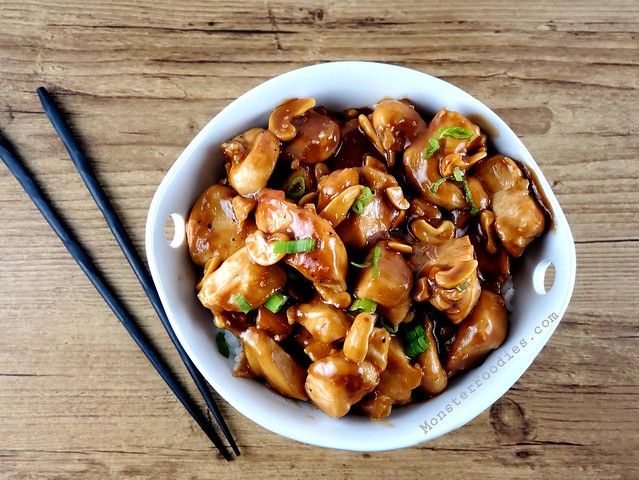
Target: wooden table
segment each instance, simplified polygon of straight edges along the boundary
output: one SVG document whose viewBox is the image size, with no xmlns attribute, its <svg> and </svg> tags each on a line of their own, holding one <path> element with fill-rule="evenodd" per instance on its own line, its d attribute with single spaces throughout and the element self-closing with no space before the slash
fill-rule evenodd
<svg viewBox="0 0 639 480">
<path fill-rule="evenodd" d="M 639 173 L 639 5 L 636 1 L 450 2 L 287 2 L 274 0 L 241 2 L 153 2 L 3 1 L 0 9 L 0 131 L 18 150 L 128 306 L 185 378 L 183 367 L 40 106 L 34 90 L 42 84 L 50 88 L 70 118 L 100 178 L 138 246 L 142 251 L 146 213 L 155 188 L 180 152 L 207 121 L 234 98 L 268 78 L 303 65 L 333 60 L 358 59 L 395 63 L 427 72 L 458 85 L 496 110 L 522 138 L 548 178 L 570 222 L 577 243 L 578 275 L 571 306 L 556 332 L 530 369 L 502 399 L 465 427 L 429 443 L 400 451 L 370 454 L 325 450 L 293 442 L 268 432 L 224 405 L 224 412 L 244 454 L 229 464 L 223 461 L 149 365 L 4 166 L 0 170 L 0 478 L 507 478 L 639 478 L 638 348 Z"/>
</svg>

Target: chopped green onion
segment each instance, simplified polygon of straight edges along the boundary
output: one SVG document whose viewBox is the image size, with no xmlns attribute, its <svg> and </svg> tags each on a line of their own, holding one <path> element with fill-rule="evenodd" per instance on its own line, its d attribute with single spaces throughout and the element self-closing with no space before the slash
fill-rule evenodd
<svg viewBox="0 0 639 480">
<path fill-rule="evenodd" d="M 278 313 L 284 306 L 288 300 L 289 297 L 278 292 L 276 292 L 265 302 L 263 306 L 273 313 Z"/>
<path fill-rule="evenodd" d="M 471 205 L 471 209 L 470 211 L 471 215 L 475 215 L 479 212 L 479 208 L 478 207 L 475 203 L 472 197 L 472 194 L 467 180 L 465 179 L 464 178 L 463 183 L 466 201 Z"/>
<path fill-rule="evenodd" d="M 348 311 L 355 311 L 360 310 L 365 311 L 369 313 L 375 313 L 377 306 L 376 302 L 371 300 L 362 298 L 359 298 L 354 301 Z"/>
<path fill-rule="evenodd" d="M 372 262 L 373 266 L 372 277 L 374 278 L 378 278 L 380 274 L 379 261 L 381 257 L 381 247 L 375 247 L 373 254 L 373 257 Z"/>
<path fill-rule="evenodd" d="M 422 156 L 425 160 L 426 159 L 430 158 L 439 148 L 439 143 L 438 139 L 434 138 L 430 138 L 429 141 L 429 146 L 425 148 L 422 152 Z"/>
<path fill-rule="evenodd" d="M 229 358 L 230 352 L 230 350 L 224 334 L 223 332 L 219 332 L 216 336 L 216 343 L 220 354 L 227 358 Z"/>
<path fill-rule="evenodd" d="M 372 192 L 370 188 L 366 186 L 367 187 L 363 187 L 360 194 L 355 201 L 352 206 L 352 211 L 357 214 L 362 214 L 364 211 L 364 207 L 370 203 L 372 199 Z"/>
<path fill-rule="evenodd" d="M 416 340 L 421 337 L 425 336 L 425 333 L 423 328 L 421 325 L 417 325 L 417 326 L 410 330 L 409 330 L 405 336 L 405 340 L 409 343 L 410 343 Z"/>
<path fill-rule="evenodd" d="M 463 292 L 469 288 L 470 284 L 468 280 L 467 280 L 455 287 L 459 292 Z"/>
<path fill-rule="evenodd" d="M 291 198 L 296 199 L 300 199 L 305 193 L 305 180 L 303 176 L 299 175 L 292 178 L 289 183 L 287 189 L 287 193 Z"/>
<path fill-rule="evenodd" d="M 468 139 L 474 136 L 472 132 L 462 127 L 458 126 L 455 126 L 444 129 L 440 129 L 438 133 L 438 138 L 440 139 L 444 137 L 444 136 L 449 137 L 456 139 Z"/>
<path fill-rule="evenodd" d="M 248 313 L 253 309 L 252 305 L 248 302 L 244 295 L 240 293 L 240 294 L 236 295 L 234 299 L 235 304 L 236 304 L 244 314 Z"/>
<path fill-rule="evenodd" d="M 316 245 L 316 240 L 312 238 L 305 238 L 301 239 L 287 241 L 278 241 L 274 242 L 273 247 L 274 253 L 285 253 L 285 254 L 306 252 L 314 250 Z"/>
<path fill-rule="evenodd" d="M 453 175 L 454 179 L 459 182 L 462 182 L 464 179 L 463 175 L 459 167 L 455 167 Z"/>
<path fill-rule="evenodd" d="M 392 334 L 398 333 L 399 325 L 393 325 L 387 322 L 385 322 L 387 321 L 383 319 L 380 321 L 380 325 L 387 331 Z"/>
<path fill-rule="evenodd" d="M 413 358 L 428 350 L 429 344 L 426 338 L 426 333 L 421 325 L 417 325 L 416 327 L 408 331 L 404 338 L 405 342 L 405 353 L 409 358 Z"/>
<path fill-rule="evenodd" d="M 444 182 L 453 178 L 452 176 L 444 176 L 446 177 L 442 177 L 437 180 L 431 185 L 430 190 L 433 194 L 437 192 L 440 185 Z"/>
<path fill-rule="evenodd" d="M 372 265 L 373 261 L 372 258 L 370 261 L 360 264 L 352 261 L 349 263 L 354 266 L 361 269 L 366 268 Z"/>
<path fill-rule="evenodd" d="M 349 262 L 354 266 L 358 268 L 366 268 L 372 265 L 373 267 L 373 273 L 372 271 L 373 278 L 378 278 L 380 273 L 379 268 L 379 261 L 381 257 L 381 247 L 375 247 L 373 251 L 373 257 L 367 262 L 360 264 L 353 262 Z"/>
</svg>

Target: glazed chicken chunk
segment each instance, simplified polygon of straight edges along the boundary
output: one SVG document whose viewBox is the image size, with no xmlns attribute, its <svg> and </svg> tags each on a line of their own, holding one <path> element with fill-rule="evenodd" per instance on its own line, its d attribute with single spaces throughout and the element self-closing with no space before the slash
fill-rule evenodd
<svg viewBox="0 0 639 480">
<path fill-rule="evenodd" d="M 477 176 L 486 188 L 492 199 L 492 206 L 495 217 L 495 229 L 502 243 L 510 255 L 514 257 L 519 257 L 530 242 L 545 230 L 545 218 L 542 210 L 532 197 L 529 188 L 529 181 L 523 177 L 522 172 L 512 159 L 500 155 L 496 155 L 481 162 L 476 169 Z"/>
</svg>

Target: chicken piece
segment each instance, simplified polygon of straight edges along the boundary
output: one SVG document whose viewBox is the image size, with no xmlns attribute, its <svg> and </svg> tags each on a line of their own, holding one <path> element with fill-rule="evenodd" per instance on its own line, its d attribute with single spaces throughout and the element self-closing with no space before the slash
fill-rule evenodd
<svg viewBox="0 0 639 480">
<path fill-rule="evenodd" d="M 393 405 L 404 405 L 410 402 L 412 391 L 419 386 L 422 380 L 422 367 L 418 364 L 412 365 L 406 355 L 401 341 L 395 337 L 390 340 L 387 368 L 381 373 L 379 383 L 373 392 L 365 397 L 358 405 L 359 409 L 374 420 L 380 420 L 389 416 Z"/>
<path fill-rule="evenodd" d="M 218 269 L 204 277 L 198 297 L 203 305 L 214 312 L 222 310 L 230 312 L 238 312 L 242 310 L 235 301 L 240 293 L 252 307 L 257 307 L 263 304 L 273 293 L 282 289 L 286 283 L 287 277 L 284 267 L 280 264 L 276 264 L 269 267 L 260 266 L 251 261 L 245 246 L 226 259 Z"/>
<path fill-rule="evenodd" d="M 352 322 L 351 318 L 341 310 L 331 305 L 326 304 L 320 301 L 311 301 L 313 302 L 299 304 L 289 307 L 286 312 L 289 324 L 293 324 L 296 322 L 302 325 L 320 342 L 327 344 L 344 339 Z"/>
<path fill-rule="evenodd" d="M 283 261 L 297 270 L 306 278 L 315 284 L 339 292 L 344 292 L 346 288 L 346 278 L 348 266 L 347 252 L 341 240 L 329 222 L 319 216 L 311 209 L 299 207 L 286 200 L 283 192 L 269 189 L 263 189 L 256 195 L 257 203 L 255 217 L 258 228 L 268 234 L 283 233 L 292 239 L 313 238 L 316 242 L 315 248 L 311 251 L 286 255 Z"/>
<path fill-rule="evenodd" d="M 256 328 L 264 332 L 271 337 L 278 343 L 285 339 L 290 334 L 294 326 L 288 323 L 285 312 L 281 311 L 277 313 L 274 313 L 262 306 L 257 309 L 257 313 L 255 319 L 255 324 Z"/>
<path fill-rule="evenodd" d="M 251 194 L 265 187 L 276 165 L 280 152 L 279 140 L 271 131 L 258 128 L 254 128 L 222 144 L 221 149 L 222 153 L 230 162 L 230 167 L 228 171 L 228 182 L 240 195 Z"/>
<path fill-rule="evenodd" d="M 208 188 L 196 201 L 190 213 L 186 226 L 187 241 L 191 258 L 196 265 L 204 266 L 209 259 L 216 257 L 223 261 L 244 246 L 245 239 L 248 234 L 255 230 L 255 224 L 251 221 L 240 223 L 234 213 L 232 203 L 236 193 L 229 187 L 217 184 Z"/>
<path fill-rule="evenodd" d="M 254 327 L 250 327 L 239 335 L 251 371 L 257 376 L 264 379 L 273 390 L 285 396 L 302 400 L 307 400 L 304 386 L 307 374 L 305 370 L 296 363 L 289 354 L 284 351 L 270 336 Z"/>
<path fill-rule="evenodd" d="M 362 249 L 368 245 L 372 245 L 379 240 L 387 237 L 390 230 L 398 225 L 405 216 L 404 210 L 397 208 L 390 200 L 385 190 L 399 186 L 396 179 L 391 175 L 371 167 L 365 166 L 356 168 L 361 178 L 361 183 L 371 189 L 372 196 L 370 201 L 365 207 L 361 214 L 351 213 L 336 229 L 347 248 Z"/>
<path fill-rule="evenodd" d="M 335 418 L 339 418 L 347 414 L 352 405 L 360 401 L 365 395 L 373 390 L 379 381 L 379 373 L 368 364 L 363 366 L 346 359 L 341 351 L 323 358 L 315 362 L 309 367 L 305 385 L 305 390 L 312 403 L 328 415 Z"/>
<path fill-rule="evenodd" d="M 323 162 L 329 158 L 335 151 L 339 143 L 340 137 L 340 130 L 339 125 L 328 117 L 313 110 L 309 110 L 302 116 L 291 120 L 296 129 L 296 135 L 293 140 L 284 147 L 282 154 L 283 158 L 288 158 L 292 160 L 296 160 L 301 164 L 309 164 Z"/>
<path fill-rule="evenodd" d="M 468 236 L 454 238 L 435 243 L 420 241 L 413 245 L 413 252 L 410 259 L 411 265 L 418 279 L 417 285 L 418 290 L 413 292 L 413 296 L 421 300 L 428 299 L 433 306 L 446 314 L 453 323 L 459 323 L 468 315 L 477 302 L 481 291 L 477 271 L 478 262 L 474 258 L 474 250 Z"/>
<path fill-rule="evenodd" d="M 427 132 L 418 138 L 405 150 L 403 158 L 406 173 L 409 180 L 417 189 L 421 195 L 436 205 L 450 210 L 470 208 L 466 200 L 463 189 L 455 182 L 449 181 L 441 183 L 435 192 L 431 191 L 432 184 L 444 176 L 442 172 L 442 160 L 450 154 L 457 154 L 456 159 L 462 163 L 455 163 L 463 173 L 472 165 L 473 157 L 470 155 L 485 147 L 485 138 L 481 133 L 479 127 L 459 113 L 442 109 L 435 116 L 430 123 Z M 471 132 L 473 136 L 467 139 L 458 139 L 446 136 L 438 140 L 439 132 L 451 127 L 461 127 Z M 431 137 L 438 141 L 438 148 L 429 158 L 424 158 L 422 154 L 424 150 L 430 147 Z"/>
<path fill-rule="evenodd" d="M 307 330 L 302 325 L 298 325 L 291 337 L 293 341 L 299 345 L 303 351 L 309 358 L 311 363 L 335 353 L 339 351 L 336 344 L 328 343 L 323 343 L 319 341 Z"/>
<path fill-rule="evenodd" d="M 391 337 L 389 333 L 383 328 L 374 327 L 372 332 L 369 337 L 367 354 L 363 363 L 368 363 L 379 372 L 383 371 L 387 368 L 388 360 L 388 355 Z"/>
<path fill-rule="evenodd" d="M 512 257 L 520 257 L 527 245 L 536 237 L 543 233 L 546 223 L 544 213 L 531 194 L 529 187 L 529 182 L 523 175 L 521 170 L 512 159 L 499 155 L 495 155 L 479 163 L 475 170 L 475 175 L 482 183 L 491 197 L 493 211 L 495 215 L 494 228 L 501 242 Z"/>
<path fill-rule="evenodd" d="M 306 391 L 311 401 L 327 415 L 337 418 L 344 416 L 350 409 L 352 405 L 360 401 L 366 394 L 371 392 L 378 384 L 381 372 L 387 368 L 390 342 L 390 335 L 386 330 L 379 328 L 374 328 L 369 338 L 368 350 L 365 358 L 360 364 L 348 360 L 341 351 L 320 359 L 309 366 L 305 387 Z"/>
<path fill-rule="evenodd" d="M 506 338 L 508 328 L 507 311 L 502 297 L 488 290 L 483 290 L 476 306 L 467 318 L 459 324 L 455 339 L 450 348 L 445 368 L 449 377 L 460 371 L 476 366 L 490 351 L 499 347 Z"/>
<path fill-rule="evenodd" d="M 378 304 L 379 312 L 383 317 L 394 325 L 398 325 L 407 315 L 411 305 L 411 293 L 413 285 L 413 276 L 411 268 L 400 253 L 388 247 L 388 241 L 380 241 L 369 252 L 364 263 L 372 262 L 375 248 L 379 248 L 381 252 L 377 266 L 371 265 L 360 270 L 355 287 L 354 293 L 355 297 L 370 299 Z"/>
<path fill-rule="evenodd" d="M 426 351 L 419 355 L 418 361 L 421 366 L 423 371 L 423 375 L 421 379 L 420 386 L 421 390 L 427 394 L 433 396 L 439 394 L 446 388 L 448 381 L 447 374 L 443 367 L 439 358 L 436 341 L 433 332 L 433 324 L 427 316 L 424 321 L 424 329 L 429 346 Z"/>
</svg>

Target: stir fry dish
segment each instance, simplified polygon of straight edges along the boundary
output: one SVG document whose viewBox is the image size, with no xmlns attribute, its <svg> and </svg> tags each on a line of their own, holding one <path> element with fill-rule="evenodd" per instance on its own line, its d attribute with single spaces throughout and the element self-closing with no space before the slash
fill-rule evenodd
<svg viewBox="0 0 639 480">
<path fill-rule="evenodd" d="M 394 407 L 426 399 L 444 391 L 451 376 L 475 366 L 504 342 L 508 331 L 508 314 L 503 297 L 513 261 L 522 255 L 528 245 L 545 231 L 552 219 L 523 164 L 492 151 L 481 128 L 460 113 L 442 109 L 430 119 L 406 100 L 382 100 L 376 106 L 330 113 L 312 98 L 290 99 L 272 110 L 267 126 L 253 128 L 221 144 L 227 176 L 204 191 L 194 204 L 186 225 L 190 256 L 203 273 L 197 287 L 199 301 L 212 312 L 221 354 L 236 356 L 235 377 L 256 377 L 283 396 L 308 401 L 331 417 L 342 417 L 352 410 L 377 420 L 387 417 Z M 237 353 L 229 351 L 229 339 L 239 339 Z"/>
</svg>

